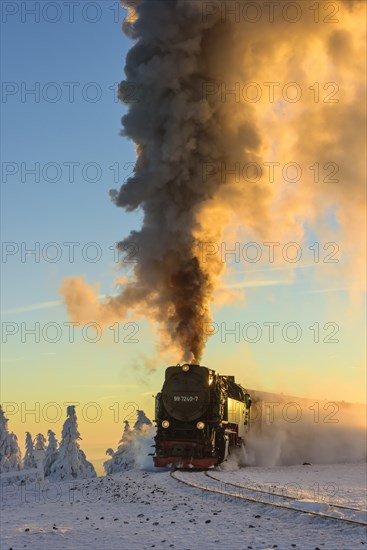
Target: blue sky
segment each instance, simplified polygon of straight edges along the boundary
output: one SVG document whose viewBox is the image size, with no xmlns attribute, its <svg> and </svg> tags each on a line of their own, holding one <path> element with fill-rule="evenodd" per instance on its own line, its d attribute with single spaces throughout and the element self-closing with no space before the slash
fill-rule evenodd
<svg viewBox="0 0 367 550">
<path fill-rule="evenodd" d="M 96 242 L 102 246 L 106 258 L 105 269 L 114 256 L 108 249 L 139 221 L 139 215 L 124 215 L 109 200 L 108 191 L 118 186 L 115 182 L 118 162 L 121 183 L 131 171 L 131 164 L 125 167 L 125 163 L 134 161 L 134 146 L 119 136 L 120 118 L 125 108 L 115 100 L 114 86 L 123 75 L 124 57 L 128 48 L 128 42 L 107 6 L 100 21 L 94 24 L 86 22 L 76 14 L 75 23 L 68 23 L 66 13 L 64 19 L 54 25 L 44 21 L 32 24 L 30 16 L 24 24 L 15 17 L 4 24 L 2 73 L 3 83 L 2 161 L 17 163 L 18 172 L 16 176 L 9 175 L 2 188 L 3 210 L 2 240 L 13 242 L 61 243 L 70 241 L 83 243 Z M 54 299 L 54 289 L 50 288 L 49 274 L 61 271 L 62 261 L 41 269 L 32 262 L 8 264 L 6 271 L 9 275 L 9 286 L 5 294 L 5 307 L 42 300 Z M 61 180 L 51 183 L 57 172 L 50 167 L 38 184 L 26 170 L 39 163 L 41 171 L 50 162 L 60 166 Z M 83 178 L 83 167 L 92 161 L 100 166 L 100 181 L 90 181 L 98 176 L 92 165 Z M 93 273 L 88 262 L 77 263 L 81 254 L 76 254 L 76 271 Z M 39 287 L 30 294 L 24 279 L 38 278 Z M 75 87 L 75 103 L 69 102 L 69 89 L 64 82 L 81 83 Z M 22 91 L 39 86 L 41 97 L 22 96 Z M 49 98 L 55 90 L 63 90 L 60 100 L 54 103 L 44 100 L 43 95 Z M 5 88 L 5 83 L 16 83 L 20 93 L 7 95 L 10 85 Z M 80 163 L 75 169 L 75 181 L 70 183 L 71 161 Z M 99 279 L 103 274 L 102 263 L 93 266 L 93 272 Z M 93 98 L 96 91 L 102 94 L 101 100 L 91 103 L 85 98 Z M 68 257 L 68 249 L 62 246 L 64 254 Z M 23 173 L 26 182 L 19 181 Z M 49 83 L 57 83 L 53 88 Z"/>
</svg>

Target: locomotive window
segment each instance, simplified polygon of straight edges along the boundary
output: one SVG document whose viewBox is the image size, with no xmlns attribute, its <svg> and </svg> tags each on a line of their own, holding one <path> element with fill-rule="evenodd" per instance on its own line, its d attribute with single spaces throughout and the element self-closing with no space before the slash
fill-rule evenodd
<svg viewBox="0 0 367 550">
<path fill-rule="evenodd" d="M 239 424 L 243 415 L 242 411 L 243 409 L 243 404 L 239 401 L 233 400 L 235 399 L 228 398 L 228 422 L 232 423 Z"/>
</svg>

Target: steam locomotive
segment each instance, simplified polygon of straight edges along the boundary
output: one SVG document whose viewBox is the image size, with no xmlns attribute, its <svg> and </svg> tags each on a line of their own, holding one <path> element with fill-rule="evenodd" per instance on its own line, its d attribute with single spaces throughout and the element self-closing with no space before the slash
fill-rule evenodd
<svg viewBox="0 0 367 550">
<path fill-rule="evenodd" d="M 240 446 L 248 430 L 250 418 L 251 399 L 245 389 L 236 383 L 233 376 L 223 376 L 206 367 L 192 364 L 184 364 L 167 367 L 165 375 L 165 381 L 161 392 L 156 395 L 155 421 L 157 428 L 155 439 L 155 454 L 153 458 L 155 466 L 162 467 L 170 465 L 179 468 L 209 469 L 226 459 L 231 447 Z"/>
</svg>

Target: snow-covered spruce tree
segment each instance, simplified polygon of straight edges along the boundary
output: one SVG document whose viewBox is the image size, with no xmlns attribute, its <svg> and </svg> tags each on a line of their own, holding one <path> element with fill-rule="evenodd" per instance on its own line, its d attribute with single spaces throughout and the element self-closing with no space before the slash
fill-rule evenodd
<svg viewBox="0 0 367 550">
<path fill-rule="evenodd" d="M 58 443 L 56 439 L 55 434 L 52 430 L 48 430 L 48 445 L 46 451 L 44 465 L 44 476 L 47 477 L 51 474 L 51 466 L 55 461 L 57 457 L 58 451 Z"/>
<path fill-rule="evenodd" d="M 137 410 L 137 419 L 134 425 L 134 432 L 138 431 L 142 433 L 143 433 L 147 432 L 150 427 L 152 426 L 152 422 L 148 419 L 143 410 Z"/>
<path fill-rule="evenodd" d="M 25 453 L 23 461 L 23 468 L 25 469 L 29 469 L 36 468 L 36 463 L 34 459 L 33 454 L 34 449 L 32 437 L 30 433 L 31 432 L 26 432 L 25 449 Z"/>
<path fill-rule="evenodd" d="M 143 410 L 137 410 L 137 419 L 131 431 L 128 420 L 124 422 L 124 431 L 116 451 L 109 449 L 105 452 L 112 457 L 104 463 L 104 468 L 107 474 L 126 471 L 138 467 L 144 467 L 147 463 L 146 459 L 149 453 L 149 448 L 153 445 L 152 434 L 152 424 L 145 414 Z"/>
<path fill-rule="evenodd" d="M 62 432 L 62 438 L 57 456 L 50 468 L 50 479 L 57 481 L 68 480 L 79 478 L 85 478 L 96 477 L 96 473 L 92 464 L 87 461 L 85 453 L 81 450 L 78 442 L 81 438 L 78 430 L 76 413 L 75 412 L 75 406 L 67 406 L 67 418 L 64 424 Z"/>
<path fill-rule="evenodd" d="M 9 433 L 7 425 L 8 421 L 1 407 L 0 408 L 0 473 L 20 470 L 22 466 L 21 452 L 20 451 L 17 438 L 14 433 Z"/>
<path fill-rule="evenodd" d="M 43 450 L 45 449 L 46 439 L 44 435 L 40 433 L 38 435 L 37 433 L 34 443 L 34 449 L 39 450 Z"/>
<path fill-rule="evenodd" d="M 137 419 L 134 426 L 134 436 L 133 445 L 135 460 L 135 468 L 141 468 L 145 469 L 152 467 L 152 461 L 150 455 L 154 446 L 154 441 L 155 429 L 150 421 L 142 410 L 137 410 Z"/>
<path fill-rule="evenodd" d="M 124 429 L 123 434 L 116 451 L 115 452 L 110 448 L 105 452 L 112 457 L 104 463 L 104 467 L 106 474 L 109 474 L 126 471 L 134 468 L 135 464 L 135 460 L 133 446 L 133 433 L 130 428 L 128 421 L 124 421 Z"/>
</svg>

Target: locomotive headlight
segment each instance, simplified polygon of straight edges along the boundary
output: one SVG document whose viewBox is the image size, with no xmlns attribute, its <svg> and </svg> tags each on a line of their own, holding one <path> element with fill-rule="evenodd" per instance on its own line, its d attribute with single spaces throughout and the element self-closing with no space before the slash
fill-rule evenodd
<svg viewBox="0 0 367 550">
<path fill-rule="evenodd" d="M 196 426 L 198 426 L 196 427 L 200 430 L 203 430 L 205 427 L 205 423 L 201 421 L 199 421 Z"/>
<path fill-rule="evenodd" d="M 182 369 L 184 372 L 188 372 L 190 367 L 189 366 L 188 364 L 184 364 L 182 367 Z"/>
<path fill-rule="evenodd" d="M 167 428 L 171 425 L 170 424 L 168 420 L 164 420 L 162 423 L 162 427 L 166 429 Z"/>
</svg>

